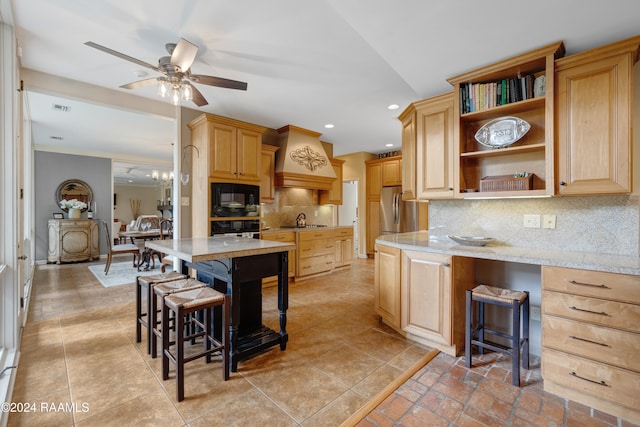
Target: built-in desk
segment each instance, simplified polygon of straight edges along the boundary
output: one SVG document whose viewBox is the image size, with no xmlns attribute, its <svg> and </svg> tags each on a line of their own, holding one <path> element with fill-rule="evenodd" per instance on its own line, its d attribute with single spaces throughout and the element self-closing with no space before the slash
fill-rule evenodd
<svg viewBox="0 0 640 427">
<path fill-rule="evenodd" d="M 635 360 L 640 349 L 640 258 L 637 254 L 632 256 L 505 246 L 496 244 L 480 247 L 459 245 L 446 237 L 436 238 L 424 231 L 380 236 L 376 241 L 376 310 L 385 323 L 410 338 L 454 355 L 460 353 L 464 346 L 464 293 L 493 271 L 494 262 L 480 260 L 490 260 L 505 263 L 504 268 L 517 266 L 538 270 L 539 283 L 529 284 L 541 305 L 541 370 L 545 390 L 635 423 L 640 423 L 640 399 L 637 395 L 640 385 L 640 366 Z M 522 286 L 517 276 L 511 286 Z M 510 324 L 497 319 L 501 326 Z"/>
<path fill-rule="evenodd" d="M 196 270 L 198 279 L 229 295 L 231 300 L 230 341 L 229 351 L 231 370 L 236 372 L 238 362 L 279 343 L 281 350 L 285 350 L 288 337 L 286 330 L 286 311 L 288 307 L 288 251 L 296 248 L 294 244 L 238 237 L 211 237 L 148 241 L 144 242 L 147 247 L 181 259 L 183 272 L 187 273 L 190 268 Z M 278 275 L 278 302 L 280 330 L 276 332 L 262 324 L 262 278 Z"/>
</svg>

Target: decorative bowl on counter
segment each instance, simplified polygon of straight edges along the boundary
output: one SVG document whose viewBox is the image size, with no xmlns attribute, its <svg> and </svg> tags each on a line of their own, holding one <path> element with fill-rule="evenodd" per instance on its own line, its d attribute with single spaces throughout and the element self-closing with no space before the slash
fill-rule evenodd
<svg viewBox="0 0 640 427">
<path fill-rule="evenodd" d="M 486 237 L 463 236 L 449 235 L 447 237 L 452 240 L 462 245 L 475 246 L 484 246 L 496 240 L 494 238 Z"/>
</svg>

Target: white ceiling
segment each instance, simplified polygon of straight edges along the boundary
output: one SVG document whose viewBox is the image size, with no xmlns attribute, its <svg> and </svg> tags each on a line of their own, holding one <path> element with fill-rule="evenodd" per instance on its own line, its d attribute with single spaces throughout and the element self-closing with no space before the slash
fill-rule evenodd
<svg viewBox="0 0 640 427">
<path fill-rule="evenodd" d="M 146 70 L 152 78 L 155 72 L 84 45 L 89 40 L 155 65 L 166 52 L 163 45 L 183 37 L 200 47 L 191 72 L 249 82 L 247 92 L 197 85 L 210 104 L 199 110 L 275 128 L 290 124 L 323 133 L 321 139 L 334 144 L 334 155 L 363 151 L 376 153 L 400 149 L 400 126 L 396 116 L 411 102 L 451 90 L 445 79 L 478 67 L 562 39 L 568 55 L 639 34 L 640 1 L 634 0 L 540 0 L 536 2 L 507 0 L 392 1 L 374 0 L 254 0 L 234 1 L 216 0 L 148 1 L 94 0 L 85 3 L 74 0 L 11 0 L 22 67 L 148 98 L 158 99 L 154 86 L 135 90 L 118 89 L 120 85 L 139 80 L 135 71 Z M 162 118 L 30 92 L 27 81 L 28 100 L 36 147 L 54 143 L 59 149 L 93 153 L 117 153 L 116 158 L 148 156 L 149 162 L 171 162 L 172 121 Z M 82 116 L 66 116 L 50 107 L 52 103 L 67 104 Z M 392 112 L 385 107 L 395 102 L 401 109 Z M 63 141 L 50 140 L 50 136 L 63 136 Z M 334 129 L 324 129 L 326 123 L 335 124 Z"/>
</svg>

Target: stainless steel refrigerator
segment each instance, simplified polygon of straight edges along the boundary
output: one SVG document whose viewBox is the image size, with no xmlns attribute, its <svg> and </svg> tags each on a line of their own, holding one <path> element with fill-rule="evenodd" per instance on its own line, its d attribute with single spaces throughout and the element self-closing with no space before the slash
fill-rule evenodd
<svg viewBox="0 0 640 427">
<path fill-rule="evenodd" d="M 402 190 L 401 186 L 395 186 L 393 187 L 382 187 L 380 195 L 380 230 L 381 234 L 390 234 L 403 232 L 418 231 L 418 203 L 413 201 L 403 201 L 401 196 Z"/>
</svg>

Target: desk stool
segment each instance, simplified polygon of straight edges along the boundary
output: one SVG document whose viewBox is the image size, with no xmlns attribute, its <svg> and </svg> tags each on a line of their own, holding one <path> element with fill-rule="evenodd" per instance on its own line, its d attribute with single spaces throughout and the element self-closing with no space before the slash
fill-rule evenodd
<svg viewBox="0 0 640 427">
<path fill-rule="evenodd" d="M 163 381 L 169 378 L 169 361 L 176 365 L 176 400 L 181 402 L 184 398 L 184 364 L 204 356 L 207 364 L 211 362 L 211 354 L 220 351 L 222 358 L 223 381 L 229 380 L 228 344 L 229 340 L 229 296 L 208 287 L 203 287 L 190 290 L 177 292 L 165 296 L 162 308 L 162 325 L 168 325 L 170 312 L 173 312 L 175 320 L 175 352 L 171 352 L 170 346 L 169 327 L 162 327 L 162 340 L 163 346 L 162 365 Z M 201 315 L 192 316 L 190 320 L 202 329 L 198 336 L 202 335 L 204 347 L 202 352 L 185 356 L 184 352 L 185 334 L 185 316 L 194 313 L 201 313 Z M 213 309 L 218 306 L 222 307 L 223 314 L 222 319 L 222 336 L 220 342 L 215 338 L 212 326 L 213 320 Z"/>
<path fill-rule="evenodd" d="M 150 324 L 151 310 L 151 303 L 152 289 L 155 284 L 182 279 L 184 279 L 188 276 L 174 272 L 136 277 L 136 342 L 141 342 L 141 327 L 144 326 L 147 330 L 148 354 L 151 354 L 151 342 L 150 338 L 151 334 Z M 143 312 L 142 303 L 143 288 L 146 299 L 146 312 Z"/>
<path fill-rule="evenodd" d="M 186 278 L 184 279 L 161 283 L 154 285 L 152 289 L 151 302 L 149 310 L 156 313 L 164 307 L 164 301 L 167 296 L 177 292 L 201 288 L 208 286 L 204 283 L 192 278 Z M 157 338 L 162 339 L 162 327 L 163 323 L 159 322 L 157 316 L 151 316 L 150 321 L 150 351 L 151 357 L 155 359 L 157 356 Z"/>
<path fill-rule="evenodd" d="M 529 293 L 525 291 L 518 291 L 488 286 L 481 284 L 471 290 L 466 290 L 465 357 L 466 368 L 471 368 L 472 345 L 478 346 L 481 355 L 484 348 L 512 356 L 512 384 L 519 387 L 520 383 L 519 367 L 521 358 L 520 353 L 522 348 L 522 368 L 529 370 Z M 510 308 L 512 312 L 512 335 L 486 328 L 484 324 L 484 303 Z M 493 342 L 485 341 L 485 333 L 511 340 L 511 347 L 507 348 Z M 473 301 L 478 302 L 478 323 L 474 328 L 472 324 Z M 520 332 L 520 315 L 522 311 L 522 338 Z"/>
</svg>

